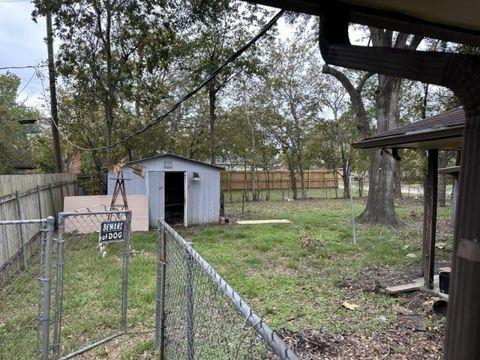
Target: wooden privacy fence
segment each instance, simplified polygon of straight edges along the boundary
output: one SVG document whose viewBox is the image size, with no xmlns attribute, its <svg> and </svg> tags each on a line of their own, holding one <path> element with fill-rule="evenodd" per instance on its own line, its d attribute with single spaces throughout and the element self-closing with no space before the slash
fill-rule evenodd
<svg viewBox="0 0 480 360">
<path fill-rule="evenodd" d="M 63 196 L 75 195 L 76 189 L 76 176 L 69 174 L 35 174 L 33 175 L 0 175 L 0 220 L 26 220 L 47 218 L 63 210 Z M 6 280 L 22 266 L 28 264 L 28 259 L 39 238 L 40 225 L 33 223 L 20 224 L 22 225 L 0 226 L 0 284 Z"/>
<path fill-rule="evenodd" d="M 273 171 L 258 171 L 254 172 L 250 171 L 245 172 L 241 171 L 221 171 L 221 183 L 223 191 L 238 190 L 247 190 L 251 191 L 254 187 L 258 190 L 274 190 L 289 189 L 291 184 L 290 174 L 289 171 L 282 171 L 277 170 Z M 337 172 L 328 170 L 306 170 L 304 173 L 304 180 L 306 189 L 338 188 L 339 177 Z M 297 173 L 296 180 L 298 189 L 301 189 L 301 180 Z"/>
</svg>

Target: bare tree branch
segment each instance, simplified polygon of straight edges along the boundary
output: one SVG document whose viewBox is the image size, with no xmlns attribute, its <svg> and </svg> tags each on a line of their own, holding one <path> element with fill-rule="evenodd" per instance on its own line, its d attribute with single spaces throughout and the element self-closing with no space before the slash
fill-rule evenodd
<svg viewBox="0 0 480 360">
<path fill-rule="evenodd" d="M 356 91 L 360 93 L 362 92 L 364 86 L 370 77 L 374 75 L 374 73 L 370 72 L 368 72 L 363 75 L 356 87 Z"/>
<path fill-rule="evenodd" d="M 371 135 L 371 129 L 367 119 L 365 108 L 361 96 L 360 92 L 356 89 L 348 78 L 341 72 L 325 64 L 322 69 L 322 72 L 333 76 L 343 85 L 350 97 L 352 105 L 355 111 L 356 125 L 362 136 L 363 137 L 367 137 Z"/>
</svg>

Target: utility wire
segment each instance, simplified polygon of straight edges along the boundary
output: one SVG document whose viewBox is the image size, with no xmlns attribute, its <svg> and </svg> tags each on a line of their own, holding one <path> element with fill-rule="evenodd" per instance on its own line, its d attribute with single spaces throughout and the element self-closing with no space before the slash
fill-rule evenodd
<svg viewBox="0 0 480 360">
<path fill-rule="evenodd" d="M 0 67 L 0 70 L 5 70 L 22 69 L 35 69 L 43 67 L 47 67 L 47 65 L 28 65 L 24 66 L 14 66 Z M 1 0 L 0 1 L 1 3 Z"/>
<path fill-rule="evenodd" d="M 124 143 L 141 134 L 162 121 L 175 111 L 181 104 L 196 94 L 203 88 L 219 73 L 227 66 L 238 58 L 269 30 L 273 27 L 280 17 L 284 14 L 285 10 L 280 10 L 260 31 L 257 35 L 234 53 L 221 65 L 215 70 L 207 76 L 207 77 L 201 84 L 185 95 L 170 108 L 171 109 L 159 116 L 154 120 L 147 124 L 142 128 L 132 133 L 123 139 L 112 144 L 112 148 Z M 71 145 L 76 148 L 83 151 L 96 151 L 109 149 L 105 146 L 92 148 L 86 148 L 74 143 L 59 129 L 57 124 L 53 122 L 55 127 L 59 130 L 60 135 Z"/>
<path fill-rule="evenodd" d="M 17 97 L 24 91 L 31 82 L 35 76 L 36 75 L 36 71 L 34 71 L 31 77 L 21 90 L 17 93 Z"/>
</svg>

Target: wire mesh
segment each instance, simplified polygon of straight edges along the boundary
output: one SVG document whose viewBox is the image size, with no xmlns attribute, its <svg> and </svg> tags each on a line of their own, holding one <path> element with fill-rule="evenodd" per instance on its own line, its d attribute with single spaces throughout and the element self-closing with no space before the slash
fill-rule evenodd
<svg viewBox="0 0 480 360">
<path fill-rule="evenodd" d="M 159 316 L 157 326 L 161 327 L 157 334 L 157 348 L 160 352 L 160 357 L 166 359 L 184 358 L 189 359 L 296 359 L 297 357 L 267 325 L 213 269 L 190 245 L 165 223 L 161 221 L 159 247 L 165 246 L 165 251 L 159 250 L 159 265 L 166 264 L 165 273 L 159 272 L 160 279 L 159 283 L 157 316 Z M 164 284 L 164 294 L 162 294 L 162 280 Z"/>
<path fill-rule="evenodd" d="M 42 335 L 41 330 L 43 321 L 50 321 L 45 315 L 49 312 L 45 307 L 44 297 L 51 294 L 45 292 L 50 279 L 46 273 L 45 258 L 48 253 L 50 257 L 50 246 L 46 248 L 46 241 L 47 237 L 46 220 L 0 221 L 0 252 L 8 255 L 0 270 L 0 359 L 25 359 L 42 358 Z M 49 231 L 53 231 L 53 225 Z M 48 344 L 48 337 L 45 342 Z"/>
<path fill-rule="evenodd" d="M 59 233 L 57 251 L 56 271 L 58 280 L 55 292 L 55 306 L 53 348 L 55 357 L 68 358 L 90 349 L 119 335 L 123 334 L 126 330 L 126 317 L 130 223 L 130 213 L 123 211 L 114 212 L 70 213 L 59 213 Z M 99 239 L 101 222 L 125 219 L 126 223 L 124 236 L 122 241 L 105 244 L 101 246 Z"/>
</svg>

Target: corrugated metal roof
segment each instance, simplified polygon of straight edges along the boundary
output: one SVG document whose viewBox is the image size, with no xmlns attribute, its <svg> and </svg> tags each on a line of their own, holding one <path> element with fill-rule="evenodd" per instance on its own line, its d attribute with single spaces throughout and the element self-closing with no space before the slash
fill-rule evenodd
<svg viewBox="0 0 480 360">
<path fill-rule="evenodd" d="M 387 136 L 410 134 L 422 132 L 431 132 L 454 126 L 463 126 L 465 122 L 465 114 L 462 106 L 454 109 L 447 111 L 441 113 L 407 125 L 380 133 L 372 137 L 366 138 L 365 140 L 374 138 L 389 137 Z"/>
<path fill-rule="evenodd" d="M 374 136 L 366 138 L 359 142 L 353 144 L 354 147 L 359 148 L 394 147 L 402 147 L 403 144 L 414 143 L 431 142 L 439 140 L 458 138 L 462 136 L 465 119 L 465 114 L 462 106 L 419 121 L 397 128 L 382 132 Z"/>
<path fill-rule="evenodd" d="M 135 160 L 126 163 L 126 165 L 141 162 L 160 158 L 165 157 L 171 157 L 191 162 L 214 168 L 220 170 L 224 170 L 224 168 L 220 166 L 203 162 L 198 160 L 196 160 L 181 156 L 168 153 L 164 153 L 162 154 L 156 155 L 151 157 Z"/>
</svg>

